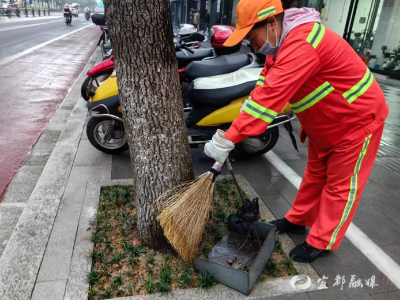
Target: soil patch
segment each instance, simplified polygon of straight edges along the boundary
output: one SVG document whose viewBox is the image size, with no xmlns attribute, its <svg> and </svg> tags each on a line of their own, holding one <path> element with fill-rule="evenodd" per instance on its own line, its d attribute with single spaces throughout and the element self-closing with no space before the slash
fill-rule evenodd
<svg viewBox="0 0 400 300">
<path fill-rule="evenodd" d="M 89 253 L 93 261 L 92 270 L 88 275 L 87 280 L 90 285 L 89 292 L 89 299 L 104 299 L 127 296 L 148 294 L 158 292 L 167 293 L 174 290 L 198 287 L 203 288 L 209 288 L 216 283 L 210 274 L 196 274 L 191 265 L 187 264 L 168 246 L 156 251 L 140 244 L 136 228 L 136 209 L 134 203 L 134 190 L 133 186 L 102 187 L 99 207 L 96 217 L 96 225 L 93 231 L 92 240 L 95 248 Z M 213 201 L 213 209 L 204 234 L 199 256 L 206 257 L 213 247 L 228 233 L 227 220 L 229 214 L 236 213 L 237 209 L 241 206 L 241 202 L 232 179 L 227 178 L 216 183 Z M 297 273 L 293 266 L 292 260 L 282 250 L 279 240 L 277 240 L 275 249 L 258 281 L 273 277 L 293 276 Z"/>
</svg>

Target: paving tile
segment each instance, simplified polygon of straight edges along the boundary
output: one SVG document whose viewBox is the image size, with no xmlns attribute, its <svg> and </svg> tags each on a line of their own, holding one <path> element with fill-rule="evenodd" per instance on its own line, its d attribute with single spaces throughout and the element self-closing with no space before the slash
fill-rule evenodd
<svg viewBox="0 0 400 300">
<path fill-rule="evenodd" d="M 380 184 L 371 181 L 367 183 L 367 184 L 362 195 L 360 202 L 368 204 L 372 206 L 377 210 L 378 210 L 390 219 L 395 223 L 400 226 L 400 220 L 398 217 L 400 214 L 400 201 L 398 201 L 399 196 L 399 192 L 396 190 L 391 190 L 387 188 L 383 188 Z"/>
<path fill-rule="evenodd" d="M 43 259 L 38 276 L 37 281 L 38 282 L 57 280 L 66 280 L 68 277 L 77 230 L 81 212 L 81 208 L 77 207 L 60 207 L 57 215 Z"/>
<path fill-rule="evenodd" d="M 350 271 L 351 275 L 355 275 L 359 278 L 363 279 L 363 281 L 369 279 L 373 276 L 375 276 L 375 282 L 380 285 L 373 289 L 364 285 L 364 289 L 370 294 L 393 291 L 397 289 L 390 280 L 372 264 L 368 258 L 358 251 L 355 247 L 349 240 L 345 238 L 342 242 L 338 250 L 335 250 L 334 253 L 347 268 Z"/>
<path fill-rule="evenodd" d="M 76 104 L 72 110 L 70 116 L 70 118 L 75 118 L 86 119 L 88 111 L 87 107 L 86 106 L 86 102 L 82 97 L 78 97 L 78 100 Z"/>
<path fill-rule="evenodd" d="M 85 198 L 80 217 L 74 248 L 67 284 L 65 296 L 65 300 L 87 299 L 87 295 L 86 290 L 88 289 L 88 285 L 86 281 L 86 276 L 91 270 L 92 261 L 87 254 L 93 247 L 91 239 L 92 232 L 87 230 L 95 220 L 95 216 L 99 202 L 100 192 L 100 184 L 89 182 L 85 191 Z"/>
<path fill-rule="evenodd" d="M 112 155 L 112 163 L 111 178 L 114 179 L 126 179 L 133 178 L 133 171 L 130 159 L 130 155 L 129 151 L 124 151 L 124 152 L 117 155 Z"/>
<path fill-rule="evenodd" d="M 70 118 L 67 123 L 66 122 L 65 128 L 60 137 L 57 143 L 58 148 L 59 147 L 78 147 L 80 140 L 81 135 L 83 130 L 83 126 L 84 126 L 86 122 L 86 118 Z"/>
<path fill-rule="evenodd" d="M 24 209 L 24 207 L 0 205 L 0 258 L 5 248 L 7 243 L 10 238 L 19 219 Z"/>
<path fill-rule="evenodd" d="M 400 265 L 400 244 L 396 245 L 382 246 L 381 249 L 385 251 L 396 263 Z"/>
<path fill-rule="evenodd" d="M 259 193 L 259 194 L 263 201 L 276 218 L 277 219 L 283 218 L 291 207 L 289 203 L 283 197 L 279 196 L 275 197 L 271 196 L 265 196 Z"/>
<path fill-rule="evenodd" d="M 286 160 L 285 163 L 296 172 L 299 176 L 303 177 L 303 175 L 307 165 L 307 160 L 305 159 L 300 159 L 296 160 Z"/>
<path fill-rule="evenodd" d="M 242 174 L 251 185 L 262 198 L 265 197 L 277 197 L 281 196 L 281 193 L 269 182 L 267 178 L 262 176 L 263 175 L 257 172 L 246 172 L 243 174 L 242 172 Z"/>
<path fill-rule="evenodd" d="M 47 128 L 47 129 L 52 130 L 56 130 L 63 131 L 68 120 L 71 112 L 74 105 L 64 105 L 64 103 L 63 103 L 54 116 L 51 121 Z"/>
<path fill-rule="evenodd" d="M 282 176 L 282 173 L 274 166 L 263 156 L 259 156 L 261 157 L 254 157 L 253 160 L 253 165 L 257 167 L 257 168 L 264 176 L 269 177 L 278 176 Z"/>
<path fill-rule="evenodd" d="M 45 166 L 51 154 L 53 149 L 49 149 L 45 150 L 35 149 L 37 150 L 32 150 L 29 154 L 29 155 L 24 165 L 27 166 Z"/>
<path fill-rule="evenodd" d="M 392 190 L 396 190 L 400 191 L 400 187 L 398 183 L 400 179 L 400 176 L 394 173 L 387 170 L 383 167 L 375 163 L 375 164 L 368 180 L 374 182 L 378 184 L 383 188 L 386 188 Z"/>
<path fill-rule="evenodd" d="M 70 176 L 63 195 L 60 206 L 63 207 L 65 206 L 70 207 L 82 207 L 83 202 L 86 188 L 88 181 L 97 181 L 99 182 L 109 180 L 112 178 L 110 177 L 111 171 L 111 166 L 91 167 L 85 167 L 73 167 L 71 171 Z"/>
<path fill-rule="evenodd" d="M 362 198 L 355 215 L 353 219 L 354 224 L 358 227 L 365 233 L 367 233 L 368 237 L 378 246 L 400 244 L 400 226 L 395 223 L 374 206 L 363 203 Z"/>
<path fill-rule="evenodd" d="M 311 292 L 307 293 L 308 297 L 312 300 L 331 300 L 329 299 L 336 300 L 363 300 L 374 299 L 362 288 L 357 288 L 351 289 L 347 287 L 342 290 L 338 289 L 331 288 L 328 290 Z"/>
<path fill-rule="evenodd" d="M 43 171 L 32 193 L 32 197 L 41 197 L 44 195 L 49 198 L 60 198 L 63 194 L 65 186 L 68 180 L 69 173 L 72 166 L 75 155 L 77 149 L 73 147 L 56 147 L 58 151 L 54 151 L 50 157 L 48 162 Z"/>
<path fill-rule="evenodd" d="M 0 264 L 2 267 L 0 270 L 0 299 L 28 299 L 32 292 L 40 265 L 53 225 L 54 220 L 59 206 L 60 199 L 54 198 L 49 199 L 39 198 L 33 199 L 31 197 L 17 224 L 13 233 L 0 259 Z"/>
<path fill-rule="evenodd" d="M 31 166 L 24 165 L 20 169 L 15 177 L 9 186 L 6 194 L 3 200 L 4 203 L 26 203 L 28 200 L 42 172 L 45 167 L 37 166 Z"/>
<path fill-rule="evenodd" d="M 396 300 L 400 299 L 400 291 L 396 291 L 392 292 L 382 293 L 372 295 L 372 298 L 376 300 Z"/>
<path fill-rule="evenodd" d="M 296 197 L 298 191 L 293 185 L 293 184 L 288 181 L 285 177 L 281 176 L 279 177 L 271 177 L 267 179 L 271 182 L 271 183 L 282 195 L 288 202 L 289 204 L 293 203 Z"/>
<path fill-rule="evenodd" d="M 306 293 L 299 293 L 297 294 L 285 295 L 281 296 L 271 297 L 263 298 L 266 300 L 308 300 L 310 299 Z"/>
<path fill-rule="evenodd" d="M 277 143 L 272 150 L 275 154 L 279 156 L 282 160 L 305 159 L 307 157 L 304 153 L 296 151 L 291 141 L 287 140 L 284 138 L 280 137 Z"/>
<path fill-rule="evenodd" d="M 58 280 L 56 281 L 52 281 L 36 283 L 35 288 L 33 292 L 31 300 L 62 300 L 64 299 L 64 295 L 66 284 L 66 280 Z"/>
<path fill-rule="evenodd" d="M 82 140 L 79 144 L 78 150 L 74 162 L 74 166 L 106 166 L 111 165 L 112 161 L 112 155 L 104 153 L 93 147 L 89 140 Z"/>
<path fill-rule="evenodd" d="M 62 132 L 61 130 L 52 130 L 48 128 L 42 133 L 42 134 L 33 149 L 34 150 L 48 150 L 54 148 L 54 147 L 58 140 Z"/>
</svg>

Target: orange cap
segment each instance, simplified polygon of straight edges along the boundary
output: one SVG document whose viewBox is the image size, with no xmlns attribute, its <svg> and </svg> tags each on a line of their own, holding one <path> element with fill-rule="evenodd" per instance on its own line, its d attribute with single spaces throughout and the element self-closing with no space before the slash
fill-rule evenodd
<svg viewBox="0 0 400 300">
<path fill-rule="evenodd" d="M 281 0 L 240 0 L 236 10 L 236 29 L 223 45 L 227 47 L 231 47 L 236 45 L 241 42 L 253 27 L 257 23 L 264 20 L 273 15 L 276 15 L 284 12 L 282 5 Z"/>
</svg>

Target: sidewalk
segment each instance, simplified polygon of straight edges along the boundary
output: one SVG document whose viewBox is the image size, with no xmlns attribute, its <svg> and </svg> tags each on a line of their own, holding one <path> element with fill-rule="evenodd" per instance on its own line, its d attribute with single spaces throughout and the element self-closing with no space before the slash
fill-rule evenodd
<svg viewBox="0 0 400 300">
<path fill-rule="evenodd" d="M 33 150 L 27 162 L 11 185 L 5 200 L 0 206 L 0 299 L 19 299 L 52 300 L 65 299 L 78 300 L 87 298 L 85 278 L 91 267 L 91 262 L 87 254 L 92 246 L 90 240 L 93 221 L 97 208 L 101 185 L 132 184 L 132 171 L 128 152 L 118 155 L 107 155 L 93 148 L 85 133 L 86 110 L 85 102 L 79 95 L 79 88 L 85 76 L 81 76 Z M 399 264 L 400 256 L 399 185 L 399 171 L 390 169 L 387 165 L 387 160 L 397 160 L 400 144 L 397 137 L 399 132 L 396 119 L 396 97 L 400 92 L 400 88 L 384 85 L 384 89 L 393 113 L 388 121 L 390 130 L 385 131 L 384 140 L 379 157 L 361 201 L 354 222 L 370 239 L 387 253 Z M 340 249 L 333 252 L 330 256 L 319 259 L 310 265 L 320 277 L 325 276 L 329 289 L 270 298 L 277 299 L 400 299 L 400 291 L 380 270 L 345 237 Z M 232 165 L 237 174 L 243 175 L 276 218 L 282 218 L 294 200 L 297 190 L 288 177 L 302 175 L 306 165 L 307 147 L 298 141 L 299 153 L 295 151 L 285 130 L 280 128 L 281 137 L 272 151 L 291 168 L 291 174 L 271 163 L 274 154 L 243 160 L 237 160 Z M 212 164 L 212 160 L 206 157 L 200 149 L 191 149 L 196 175 L 204 173 Z M 349 288 L 351 274 L 364 280 L 375 276 L 378 286 L 373 289 L 365 285 L 358 288 Z M 343 288 L 334 285 L 336 275 L 347 277 Z M 290 235 L 295 244 L 303 242 L 306 236 Z M 252 295 L 251 299 L 267 299 L 262 294 Z M 295 136 L 298 137 L 299 123 L 294 121 Z M 96 59 L 95 55 L 85 69 L 93 65 Z M 174 298 L 170 293 L 166 298 Z"/>
</svg>

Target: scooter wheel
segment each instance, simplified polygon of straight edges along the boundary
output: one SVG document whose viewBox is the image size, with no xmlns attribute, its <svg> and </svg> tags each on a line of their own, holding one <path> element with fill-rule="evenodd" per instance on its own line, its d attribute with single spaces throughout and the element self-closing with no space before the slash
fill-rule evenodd
<svg viewBox="0 0 400 300">
<path fill-rule="evenodd" d="M 248 138 L 237 144 L 236 144 L 235 148 L 240 155 L 247 156 L 259 156 L 264 154 L 271 150 L 276 144 L 279 138 L 279 131 L 278 127 L 270 128 L 270 133 L 263 137 L 260 136 Z"/>
<path fill-rule="evenodd" d="M 113 143 L 109 143 L 103 144 L 101 140 L 101 136 L 107 129 L 113 119 L 105 117 L 103 118 L 96 118 L 92 117 L 89 121 L 87 125 L 87 133 L 88 139 L 93 146 L 97 149 L 105 153 L 110 154 L 118 154 L 126 151 L 129 147 L 127 142 L 126 135 L 123 123 L 119 121 L 115 120 L 116 123 L 112 135 L 112 139 Z"/>
<path fill-rule="evenodd" d="M 91 77 L 87 77 L 83 83 L 81 87 L 81 94 L 84 100 L 88 101 L 90 98 L 88 94 L 87 90 Z"/>
</svg>

